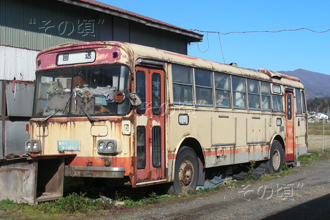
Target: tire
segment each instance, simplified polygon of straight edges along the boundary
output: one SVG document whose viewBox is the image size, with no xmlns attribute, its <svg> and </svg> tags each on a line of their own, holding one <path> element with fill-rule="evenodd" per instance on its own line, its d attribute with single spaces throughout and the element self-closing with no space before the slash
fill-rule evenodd
<svg viewBox="0 0 330 220">
<path fill-rule="evenodd" d="M 283 151 L 282 146 L 279 141 L 275 140 L 274 140 L 272 144 L 270 154 L 270 158 L 268 162 L 266 164 L 266 173 L 271 174 L 273 174 L 281 172 L 283 165 L 284 159 L 283 155 Z"/>
<path fill-rule="evenodd" d="M 195 190 L 196 188 L 199 173 L 199 169 L 197 156 L 194 150 L 188 147 L 184 146 L 180 150 L 175 162 L 174 181 L 172 186 L 169 190 L 169 192 L 173 192 L 176 194 L 184 194 L 189 191 L 191 190 Z"/>
</svg>

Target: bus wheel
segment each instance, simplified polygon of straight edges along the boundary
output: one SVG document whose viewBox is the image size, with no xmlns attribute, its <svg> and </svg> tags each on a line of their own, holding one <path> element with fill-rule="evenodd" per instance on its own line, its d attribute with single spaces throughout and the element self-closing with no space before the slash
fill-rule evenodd
<svg viewBox="0 0 330 220">
<path fill-rule="evenodd" d="M 179 152 L 175 165 L 175 171 L 174 176 L 173 189 L 175 194 L 185 193 L 190 190 L 195 190 L 196 188 L 198 178 L 199 170 L 197 156 L 194 150 L 188 147 L 184 146 Z"/>
<path fill-rule="evenodd" d="M 268 162 L 267 161 L 266 171 L 267 173 L 272 174 L 278 173 L 282 170 L 283 164 L 283 153 L 282 146 L 279 141 L 275 140 L 274 140 L 272 144 L 270 154 L 270 158 Z"/>
</svg>

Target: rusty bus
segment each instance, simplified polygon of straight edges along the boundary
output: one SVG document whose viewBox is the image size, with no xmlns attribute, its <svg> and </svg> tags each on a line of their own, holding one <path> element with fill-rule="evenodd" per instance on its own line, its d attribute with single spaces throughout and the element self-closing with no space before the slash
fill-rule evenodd
<svg viewBox="0 0 330 220">
<path fill-rule="evenodd" d="M 258 161 L 265 162 L 267 171 L 271 173 L 280 172 L 283 165 L 295 165 L 298 156 L 307 152 L 307 115 L 304 88 L 299 79 L 275 72 L 262 69 L 256 71 L 218 63 L 149 47 L 129 43 L 113 42 L 89 42 L 76 44 L 66 44 L 48 49 L 39 53 L 36 60 L 36 86 L 33 115 L 29 125 L 30 140 L 26 141 L 25 150 L 35 158 L 62 158 L 61 163 L 62 175 L 73 177 L 104 178 L 109 182 L 136 187 L 168 183 L 169 189 L 177 193 L 196 188 L 196 184 L 205 183 L 205 171 L 211 168 L 218 168 Z M 42 166 L 47 166 L 47 160 L 43 160 Z"/>
</svg>

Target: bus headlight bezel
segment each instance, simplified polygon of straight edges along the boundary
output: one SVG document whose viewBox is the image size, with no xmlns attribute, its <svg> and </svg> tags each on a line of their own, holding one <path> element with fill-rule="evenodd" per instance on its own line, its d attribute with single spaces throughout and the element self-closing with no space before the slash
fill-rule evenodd
<svg viewBox="0 0 330 220">
<path fill-rule="evenodd" d="M 121 148 L 119 143 L 118 145 L 118 141 L 114 139 L 111 139 L 107 140 L 98 140 L 97 143 L 97 152 L 100 154 L 116 154 L 121 153 Z"/>
<path fill-rule="evenodd" d="M 30 139 L 26 141 L 25 144 L 25 151 L 31 153 L 39 153 L 41 149 L 41 144 L 40 140 L 36 140 Z"/>
</svg>

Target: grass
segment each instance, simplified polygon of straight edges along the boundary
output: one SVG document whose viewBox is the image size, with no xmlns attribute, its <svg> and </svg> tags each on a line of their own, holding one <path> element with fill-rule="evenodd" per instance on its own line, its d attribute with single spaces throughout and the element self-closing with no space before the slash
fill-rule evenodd
<svg viewBox="0 0 330 220">
<path fill-rule="evenodd" d="M 308 134 L 313 135 L 322 135 L 323 133 L 323 123 L 309 123 L 308 126 Z M 330 123 L 324 123 L 324 134 L 326 135 L 330 135 Z"/>
<path fill-rule="evenodd" d="M 267 175 L 258 179 L 253 178 L 252 173 L 254 164 L 252 164 L 247 178 L 243 181 L 234 181 L 227 185 L 221 185 L 217 187 L 203 190 L 190 191 L 183 195 L 160 195 L 155 189 L 162 188 L 158 186 L 151 187 L 151 192 L 147 195 L 145 195 L 145 191 L 149 191 L 150 187 L 144 188 L 121 190 L 116 193 L 115 200 L 124 202 L 123 207 L 116 207 L 113 201 L 87 198 L 85 193 L 72 193 L 65 197 L 64 197 L 57 201 L 51 202 L 40 203 L 34 206 L 30 206 L 25 204 L 17 204 L 8 200 L 0 201 L 0 219 L 14 218 L 17 219 L 60 219 L 65 218 L 76 219 L 100 216 L 111 216 L 117 212 L 124 213 L 128 213 L 142 210 L 146 207 L 151 205 L 156 206 L 161 206 L 172 203 L 184 202 L 199 197 L 204 197 L 229 187 L 244 184 L 250 184 L 259 181 L 263 181 L 277 178 L 280 176 L 287 175 L 293 171 L 284 169 L 281 173 L 274 175 Z M 74 184 L 74 189 L 76 190 L 80 187 Z M 136 196 L 140 193 L 140 197 Z"/>
<path fill-rule="evenodd" d="M 6 214 L 0 216 L 0 218 L 5 217 L 21 217 L 33 219 L 46 219 L 63 218 L 67 215 L 78 214 L 86 214 L 92 212 L 97 212 L 101 210 L 105 210 L 114 209 L 115 207 L 112 201 L 86 198 L 84 194 L 73 193 L 66 197 L 62 197 L 59 201 L 41 203 L 37 205 L 32 206 L 25 204 L 18 204 L 11 201 L 7 200 L 0 201 L 0 211 L 2 211 Z"/>
<path fill-rule="evenodd" d="M 323 152 L 317 152 L 309 154 L 307 154 L 299 156 L 298 160 L 301 161 L 301 166 L 307 166 L 311 165 L 313 161 L 318 160 L 330 159 L 330 151 L 327 151 Z"/>
</svg>

